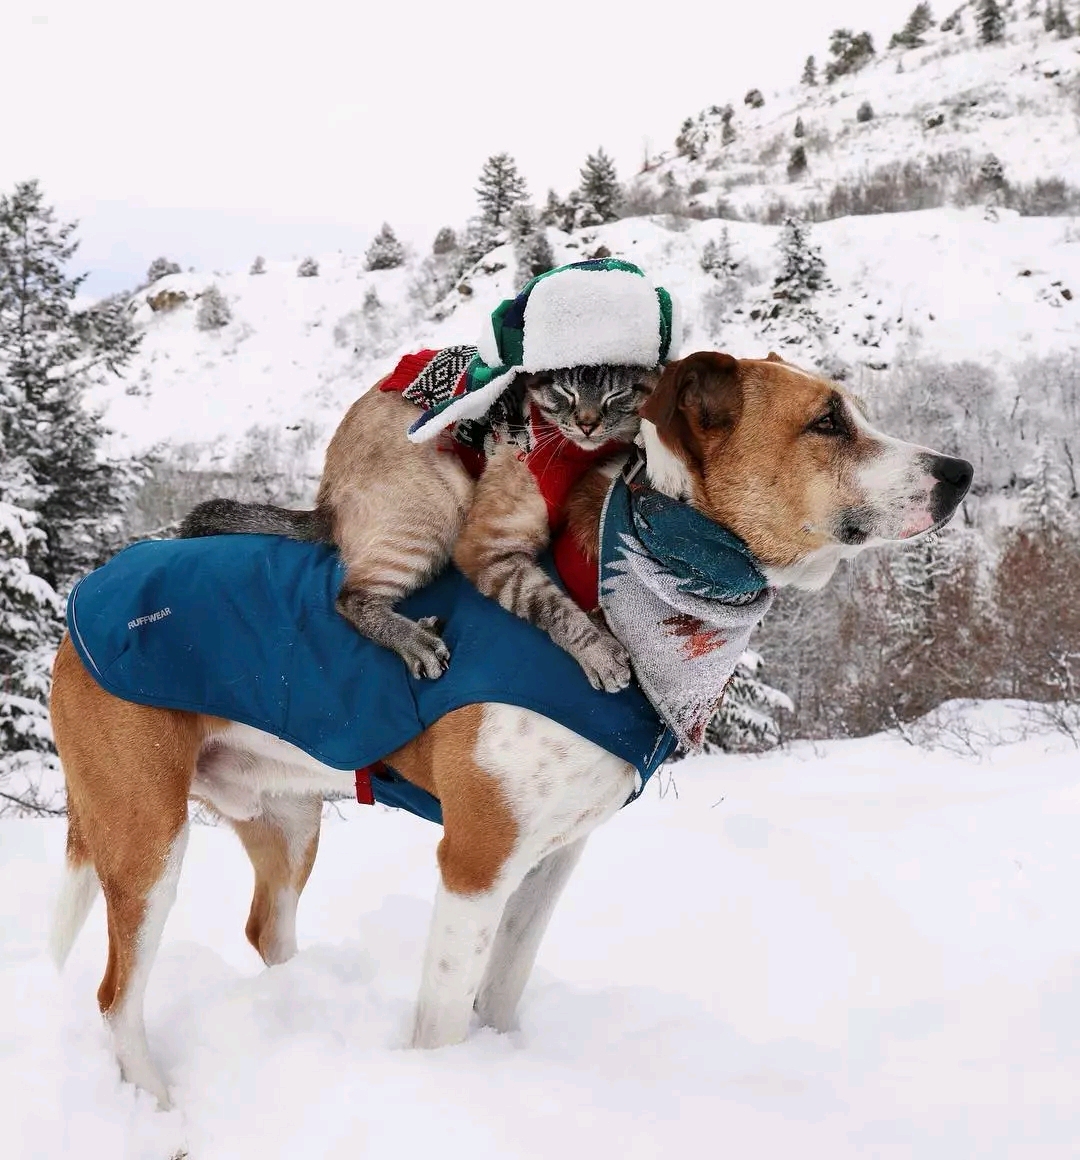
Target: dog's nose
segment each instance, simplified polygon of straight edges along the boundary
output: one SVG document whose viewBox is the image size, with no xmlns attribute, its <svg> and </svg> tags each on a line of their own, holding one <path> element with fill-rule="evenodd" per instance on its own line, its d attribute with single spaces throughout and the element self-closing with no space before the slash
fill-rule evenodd
<svg viewBox="0 0 1080 1160">
<path fill-rule="evenodd" d="M 934 456 L 928 466 L 929 474 L 937 481 L 932 489 L 931 504 L 931 513 L 936 523 L 945 520 L 951 516 L 967 493 L 973 479 L 973 467 L 968 461 L 958 458 L 946 456 Z"/>
<path fill-rule="evenodd" d="M 933 461 L 930 470 L 931 475 L 937 480 L 950 486 L 958 492 L 957 502 L 965 495 L 969 488 L 973 477 L 973 467 L 967 460 L 945 456 L 936 456 Z"/>
</svg>

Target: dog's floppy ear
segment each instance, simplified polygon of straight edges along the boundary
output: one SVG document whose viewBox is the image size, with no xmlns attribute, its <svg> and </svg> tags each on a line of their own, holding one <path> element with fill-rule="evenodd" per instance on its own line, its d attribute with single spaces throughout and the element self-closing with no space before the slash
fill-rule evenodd
<svg viewBox="0 0 1080 1160">
<path fill-rule="evenodd" d="M 641 417 L 653 423 L 662 434 L 681 419 L 700 432 L 733 426 L 741 410 L 742 402 L 738 359 L 720 352 L 697 352 L 666 367 L 655 390 L 639 409 Z"/>
</svg>

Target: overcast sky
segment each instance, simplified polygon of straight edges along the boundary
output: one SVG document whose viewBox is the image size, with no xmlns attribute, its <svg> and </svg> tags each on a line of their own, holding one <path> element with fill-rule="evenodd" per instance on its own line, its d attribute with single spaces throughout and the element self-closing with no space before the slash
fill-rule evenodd
<svg viewBox="0 0 1080 1160">
<path fill-rule="evenodd" d="M 537 201 L 551 185 L 563 193 L 575 183 L 584 155 L 603 144 L 625 176 L 637 170 L 646 142 L 655 151 L 669 147 L 683 118 L 709 104 L 740 100 L 748 88 L 777 89 L 796 81 L 808 52 L 824 57 L 833 27 L 869 28 L 880 48 L 902 23 L 915 0 L 820 0 L 816 3 L 550 0 L 523 8 L 499 0 L 457 0 L 451 3 L 328 3 L 322 0 L 277 5 L 249 0 L 183 0 L 179 5 L 142 0 L 17 0 L 0 6 L 0 190 L 36 175 L 62 213 L 81 219 L 82 257 L 99 292 L 132 285 L 159 252 L 206 270 L 246 265 L 256 251 L 270 258 L 361 246 L 384 218 L 411 242 L 426 245 L 439 224 L 459 224 L 472 212 L 474 180 L 486 156 L 503 149 L 515 156 Z"/>
</svg>

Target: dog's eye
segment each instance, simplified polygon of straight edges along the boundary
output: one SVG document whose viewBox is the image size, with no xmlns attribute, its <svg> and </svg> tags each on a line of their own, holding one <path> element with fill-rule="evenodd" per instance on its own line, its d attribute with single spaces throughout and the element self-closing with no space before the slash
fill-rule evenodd
<svg viewBox="0 0 1080 1160">
<path fill-rule="evenodd" d="M 839 435 L 844 433 L 844 428 L 834 412 L 830 411 L 822 415 L 808 426 L 807 430 L 826 435 Z"/>
</svg>

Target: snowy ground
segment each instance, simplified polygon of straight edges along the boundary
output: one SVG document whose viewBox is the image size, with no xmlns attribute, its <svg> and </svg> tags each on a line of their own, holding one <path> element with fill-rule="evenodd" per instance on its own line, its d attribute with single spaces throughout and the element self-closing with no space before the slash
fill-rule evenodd
<svg viewBox="0 0 1080 1160">
<path fill-rule="evenodd" d="M 224 828 L 197 827 L 148 997 L 149 1038 L 173 1085 L 178 1110 L 165 1114 L 119 1081 L 93 1001 L 105 954 L 100 901 L 61 980 L 43 953 L 48 911 L 62 855 L 63 826 L 52 822 L 0 822 L 0 1114 L 7 1157 L 216 1158 L 440 1155 L 478 1157 L 938 1157 L 1073 1156 L 1080 1133 L 1080 892 L 1080 753 L 1062 738 L 1046 736 L 994 748 L 978 758 L 918 750 L 893 737 L 831 743 L 758 759 L 699 759 L 676 767 L 677 793 L 652 793 L 597 834 L 559 909 L 523 1004 L 521 1031 L 504 1037 L 481 1031 L 463 1046 L 426 1054 L 402 1049 L 433 890 L 436 828 L 404 816 L 344 804 L 345 820 L 330 820 L 300 915 L 301 952 L 290 964 L 264 971 L 242 936 L 250 874 L 236 839 Z M 982 710 L 983 720 L 1010 713 L 999 705 Z"/>
</svg>

